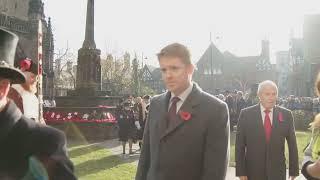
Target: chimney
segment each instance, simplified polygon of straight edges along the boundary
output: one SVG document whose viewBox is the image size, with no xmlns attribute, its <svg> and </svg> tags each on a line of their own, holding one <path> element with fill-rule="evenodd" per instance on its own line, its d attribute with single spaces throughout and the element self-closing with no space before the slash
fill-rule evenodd
<svg viewBox="0 0 320 180">
<path fill-rule="evenodd" d="M 270 55 L 269 44 L 269 40 L 262 40 L 261 45 L 261 56 L 263 57 L 267 57 L 265 58 L 270 59 Z"/>
</svg>

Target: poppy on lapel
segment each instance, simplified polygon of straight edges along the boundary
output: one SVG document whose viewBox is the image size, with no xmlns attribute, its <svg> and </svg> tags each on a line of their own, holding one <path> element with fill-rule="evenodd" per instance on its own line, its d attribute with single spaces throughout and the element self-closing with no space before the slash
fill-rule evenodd
<svg viewBox="0 0 320 180">
<path fill-rule="evenodd" d="M 190 120 L 191 116 L 191 114 L 189 112 L 181 111 L 180 110 L 179 114 L 181 118 L 185 121 L 186 121 Z"/>
</svg>

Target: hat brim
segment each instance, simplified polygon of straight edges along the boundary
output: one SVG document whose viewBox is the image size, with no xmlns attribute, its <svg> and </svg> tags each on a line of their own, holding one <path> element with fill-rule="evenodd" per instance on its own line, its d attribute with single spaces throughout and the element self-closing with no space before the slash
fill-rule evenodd
<svg viewBox="0 0 320 180">
<path fill-rule="evenodd" d="M 3 78 L 10 79 L 11 83 L 14 84 L 20 84 L 25 83 L 26 79 L 23 73 L 19 70 L 15 68 L 9 67 L 1 67 L 0 65 L 0 77 Z"/>
</svg>

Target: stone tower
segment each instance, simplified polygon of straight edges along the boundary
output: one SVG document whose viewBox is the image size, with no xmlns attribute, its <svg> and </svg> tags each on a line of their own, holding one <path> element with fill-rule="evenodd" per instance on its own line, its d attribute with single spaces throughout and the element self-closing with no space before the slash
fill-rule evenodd
<svg viewBox="0 0 320 180">
<path fill-rule="evenodd" d="M 113 106 L 117 105 L 121 101 L 120 97 L 111 96 L 110 91 L 102 91 L 101 68 L 101 61 L 100 57 L 101 51 L 96 48 L 94 37 L 94 0 L 87 0 L 87 11 L 85 33 L 85 38 L 82 47 L 78 51 L 77 69 L 76 82 L 76 86 L 75 90 L 68 91 L 67 96 L 61 96 L 55 98 L 57 107 L 70 112 L 80 111 L 77 107 L 80 107 L 81 111 L 86 111 L 89 107 L 92 108 L 97 107 L 102 105 Z"/>
<path fill-rule="evenodd" d="M 94 96 L 97 92 L 101 91 L 101 61 L 100 56 L 101 52 L 98 48 L 97 50 L 94 38 L 94 0 L 88 0 L 87 5 L 86 27 L 85 28 L 85 39 L 83 43 L 82 48 L 78 50 L 78 61 L 76 81 L 76 91 L 81 94 L 90 96 Z"/>
</svg>

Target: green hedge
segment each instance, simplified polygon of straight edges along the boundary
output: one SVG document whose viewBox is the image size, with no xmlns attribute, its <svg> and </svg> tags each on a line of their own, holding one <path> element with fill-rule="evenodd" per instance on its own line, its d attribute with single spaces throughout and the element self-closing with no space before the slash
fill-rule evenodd
<svg viewBox="0 0 320 180">
<path fill-rule="evenodd" d="M 296 130 L 305 131 L 309 128 L 309 124 L 312 122 L 314 117 L 312 112 L 308 111 L 298 110 L 294 110 L 293 113 L 294 118 L 295 122 L 295 128 Z"/>
</svg>

